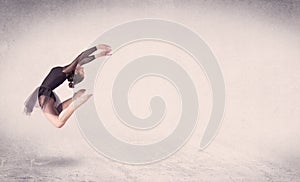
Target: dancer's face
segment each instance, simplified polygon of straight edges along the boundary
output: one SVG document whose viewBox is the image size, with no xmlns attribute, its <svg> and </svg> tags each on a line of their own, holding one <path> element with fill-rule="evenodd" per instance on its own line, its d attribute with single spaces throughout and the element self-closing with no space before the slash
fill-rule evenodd
<svg viewBox="0 0 300 182">
<path fill-rule="evenodd" d="M 78 64 L 75 70 L 75 74 L 78 74 L 82 77 L 84 77 L 84 68 Z"/>
<path fill-rule="evenodd" d="M 78 64 L 75 70 L 74 76 L 73 80 L 74 78 L 74 84 L 77 84 L 81 82 L 84 78 L 84 71 L 83 67 L 82 67 L 79 65 Z"/>
</svg>

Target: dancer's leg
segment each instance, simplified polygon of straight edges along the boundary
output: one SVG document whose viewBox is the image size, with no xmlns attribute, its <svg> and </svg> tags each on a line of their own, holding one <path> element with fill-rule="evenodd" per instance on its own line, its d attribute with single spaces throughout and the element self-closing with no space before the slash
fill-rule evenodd
<svg viewBox="0 0 300 182">
<path fill-rule="evenodd" d="M 81 96 L 86 90 L 84 89 L 80 89 L 80 90 L 75 93 L 74 93 L 73 97 L 70 98 L 64 101 L 60 104 L 59 104 L 57 108 L 60 108 L 62 110 L 66 109 L 72 102 L 72 100 L 77 98 Z"/>
<path fill-rule="evenodd" d="M 71 104 L 73 97 L 72 97 L 68 99 L 59 104 L 56 108 L 58 111 L 61 111 L 65 109 Z"/>
<path fill-rule="evenodd" d="M 48 100 L 50 101 L 46 103 L 44 109 L 43 107 L 43 112 L 46 117 L 55 127 L 60 128 L 62 127 L 74 112 L 77 108 L 78 108 L 89 99 L 92 95 L 93 94 L 89 94 L 87 95 L 86 95 L 79 97 L 71 102 L 68 107 L 66 107 L 60 114 L 54 106 L 54 100 Z"/>
<path fill-rule="evenodd" d="M 87 94 L 89 95 L 85 95 L 78 98 L 72 101 L 72 103 L 65 109 L 59 114 L 58 118 L 60 126 L 59 128 L 62 127 L 69 118 L 77 108 L 78 108 L 89 99 L 92 95 L 93 94 Z"/>
</svg>

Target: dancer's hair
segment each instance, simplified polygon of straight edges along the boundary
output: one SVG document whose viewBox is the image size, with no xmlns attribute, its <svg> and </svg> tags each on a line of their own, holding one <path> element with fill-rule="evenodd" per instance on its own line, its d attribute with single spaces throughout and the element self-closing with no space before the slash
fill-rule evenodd
<svg viewBox="0 0 300 182">
<path fill-rule="evenodd" d="M 67 77 L 67 78 L 69 82 L 68 86 L 71 88 L 74 88 L 74 86 L 84 80 L 84 76 L 78 73 L 74 72 L 74 73 Z"/>
</svg>

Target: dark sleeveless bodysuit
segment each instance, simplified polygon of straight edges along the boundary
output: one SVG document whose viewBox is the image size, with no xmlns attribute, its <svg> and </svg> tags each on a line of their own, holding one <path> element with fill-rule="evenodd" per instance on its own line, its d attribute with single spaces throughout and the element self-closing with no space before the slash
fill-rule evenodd
<svg viewBox="0 0 300 182">
<path fill-rule="evenodd" d="M 64 82 L 70 75 L 67 74 L 63 72 L 63 67 L 59 66 L 52 68 L 51 70 L 43 81 L 40 87 L 39 88 L 38 97 L 40 97 L 42 95 L 47 96 L 42 104 L 39 100 L 40 107 L 41 105 L 42 109 L 43 107 L 50 97 L 51 98 L 56 102 L 57 102 L 57 98 L 53 91 L 56 88 Z M 60 104 L 57 108 L 57 109 L 60 113 L 62 110 L 62 108 Z"/>
<path fill-rule="evenodd" d="M 61 84 L 67 79 L 67 74 L 63 72 L 63 67 L 58 66 L 53 68 L 52 68 L 48 75 L 46 77 L 43 81 L 41 85 L 49 88 L 52 90 L 53 90 Z"/>
<path fill-rule="evenodd" d="M 63 83 L 66 79 L 72 78 L 74 75 L 75 70 L 64 73 L 63 71 L 64 67 L 58 66 L 52 68 L 40 86 L 34 90 L 30 96 L 28 97 L 24 103 L 25 106 L 24 109 L 25 114 L 30 115 L 33 110 L 34 107 L 39 107 L 44 108 L 45 104 L 50 100 L 53 99 L 54 101 L 54 105 L 59 113 L 62 111 L 62 107 L 61 102 L 59 98 L 53 90 Z M 80 54 L 76 59 L 78 60 L 78 64 L 82 65 L 87 63 L 95 59 L 95 56 L 90 54 L 97 50 L 96 46 L 93 47 L 88 49 Z M 46 96 L 42 98 L 39 97 L 43 95 L 43 96 Z M 73 61 L 70 65 L 72 65 Z"/>
</svg>

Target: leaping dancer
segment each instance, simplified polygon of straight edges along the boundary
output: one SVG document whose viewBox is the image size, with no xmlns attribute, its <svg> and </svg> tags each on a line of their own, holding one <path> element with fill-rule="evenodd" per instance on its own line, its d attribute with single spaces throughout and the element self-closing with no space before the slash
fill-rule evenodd
<svg viewBox="0 0 300 182">
<path fill-rule="evenodd" d="M 25 104 L 24 112 L 29 116 L 35 107 L 40 107 L 46 117 L 55 127 L 60 128 L 64 125 L 77 108 L 78 108 L 90 98 L 93 94 L 89 94 L 83 95 L 86 89 L 81 89 L 75 93 L 72 97 L 62 102 L 60 100 L 56 93 L 53 90 L 63 83 L 65 80 L 69 80 L 69 87 L 72 88 L 84 79 L 84 70 L 82 65 L 88 63 L 97 58 L 105 56 L 110 56 L 111 49 L 110 45 L 100 44 L 82 52 L 77 58 L 68 65 L 64 66 L 59 66 L 53 67 L 39 87 L 35 89 L 33 93 L 28 97 L 24 104 Z M 97 50 L 103 50 L 99 53 L 94 55 L 90 55 Z"/>
</svg>

